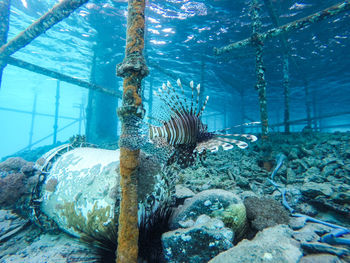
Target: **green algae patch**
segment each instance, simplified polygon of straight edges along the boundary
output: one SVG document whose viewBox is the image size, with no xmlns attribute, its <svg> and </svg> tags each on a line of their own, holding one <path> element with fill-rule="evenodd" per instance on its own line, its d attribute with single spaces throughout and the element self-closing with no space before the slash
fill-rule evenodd
<svg viewBox="0 0 350 263">
<path fill-rule="evenodd" d="M 233 230 L 235 234 L 235 236 L 239 239 L 243 236 L 247 226 L 247 222 L 246 211 L 245 207 L 243 203 L 238 203 L 240 204 L 232 204 L 227 207 L 224 209 L 217 210 L 212 213 L 211 216 L 212 216 L 221 220 L 222 220 L 225 225 L 225 227 L 227 227 Z"/>
<path fill-rule="evenodd" d="M 102 233 L 107 231 L 110 229 L 110 225 L 113 225 L 114 219 L 111 215 L 111 208 L 109 205 L 105 207 L 97 208 L 97 202 L 95 202 L 93 206 L 91 211 L 88 211 L 85 217 L 82 212 L 76 210 L 74 202 L 64 202 L 64 204 L 60 206 L 61 211 L 60 215 L 65 218 L 67 223 L 67 227 L 73 229 L 77 232 L 83 235 L 94 235 L 94 233 L 98 232 Z"/>
</svg>

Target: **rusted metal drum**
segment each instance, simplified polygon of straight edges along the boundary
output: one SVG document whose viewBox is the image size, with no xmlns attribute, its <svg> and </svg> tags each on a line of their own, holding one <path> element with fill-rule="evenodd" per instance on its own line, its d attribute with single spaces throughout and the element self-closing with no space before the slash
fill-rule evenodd
<svg viewBox="0 0 350 263">
<path fill-rule="evenodd" d="M 104 235 L 111 231 L 115 231 L 115 227 L 118 217 L 120 198 L 119 150 L 109 150 L 85 147 L 71 149 L 66 145 L 52 150 L 37 161 L 37 168 L 41 170 L 44 178 L 39 190 L 40 199 L 41 203 L 39 212 L 45 214 L 49 219 L 54 221 L 60 229 L 65 231 L 77 237 L 95 236 Z M 171 194 L 172 190 L 167 179 L 164 178 L 159 164 L 151 158 L 142 153 L 140 156 L 139 205 L 139 209 L 140 213 L 147 213 L 152 211 L 162 202 L 168 199 Z"/>
</svg>

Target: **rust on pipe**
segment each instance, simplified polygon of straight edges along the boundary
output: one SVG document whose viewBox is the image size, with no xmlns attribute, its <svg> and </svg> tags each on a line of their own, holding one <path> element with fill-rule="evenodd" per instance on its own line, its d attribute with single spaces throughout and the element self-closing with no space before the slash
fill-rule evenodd
<svg viewBox="0 0 350 263">
<path fill-rule="evenodd" d="M 143 109 L 141 95 L 141 80 L 149 73 L 143 55 L 144 42 L 145 12 L 145 0 L 128 0 L 128 9 L 127 28 L 125 57 L 122 63 L 117 66 L 117 75 L 124 78 L 122 107 L 118 108 L 118 115 L 122 123 L 121 136 L 119 141 L 120 149 L 120 169 L 122 193 L 119 217 L 118 230 L 118 245 L 116 263 L 136 263 L 138 256 L 138 237 L 139 233 L 138 226 L 138 202 L 137 187 L 139 159 L 139 149 L 130 149 L 127 145 L 123 143 L 123 138 L 127 135 L 130 125 L 126 120 L 132 116 L 143 117 Z"/>
<path fill-rule="evenodd" d="M 265 69 L 263 59 L 263 43 L 259 36 L 259 31 L 261 27 L 261 22 L 259 13 L 260 9 L 258 0 L 252 0 L 251 6 L 252 28 L 253 30 L 252 35 L 252 39 L 254 39 L 254 43 L 256 48 L 256 74 L 257 80 L 255 88 L 257 89 L 259 97 L 260 111 L 262 127 L 262 138 L 263 142 L 268 140 L 268 118 L 267 105 L 266 90 Z"/>
</svg>

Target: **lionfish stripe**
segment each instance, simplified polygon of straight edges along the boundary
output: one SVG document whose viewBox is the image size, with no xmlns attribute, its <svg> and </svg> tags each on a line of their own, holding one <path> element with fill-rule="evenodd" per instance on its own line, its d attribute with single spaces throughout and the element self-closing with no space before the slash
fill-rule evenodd
<svg viewBox="0 0 350 263">
<path fill-rule="evenodd" d="M 176 139 L 178 131 L 176 124 L 176 120 L 175 122 L 173 118 L 172 118 L 170 122 L 169 121 L 170 126 L 169 128 L 170 132 L 170 136 L 169 136 L 170 138 L 169 143 L 172 145 L 176 144 L 174 143 Z"/>
<path fill-rule="evenodd" d="M 174 120 L 176 121 L 175 125 L 176 124 L 177 131 L 176 129 L 177 133 L 176 140 L 173 142 L 176 144 L 180 144 L 183 139 L 183 133 L 184 135 L 183 129 L 184 131 L 182 124 L 181 117 Z"/>
<path fill-rule="evenodd" d="M 186 119 L 185 115 L 183 115 L 180 119 L 181 123 L 180 121 L 181 130 L 180 128 L 181 134 L 181 139 L 179 139 L 178 143 L 182 143 L 185 142 L 186 138 L 186 134 L 189 134 L 189 127 L 187 122 Z"/>
</svg>

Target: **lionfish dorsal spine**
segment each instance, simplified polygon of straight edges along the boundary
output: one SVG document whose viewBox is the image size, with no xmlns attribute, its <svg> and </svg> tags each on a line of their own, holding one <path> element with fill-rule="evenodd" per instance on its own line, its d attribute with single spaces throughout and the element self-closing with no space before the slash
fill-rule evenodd
<svg viewBox="0 0 350 263">
<path fill-rule="evenodd" d="M 205 102 L 204 102 L 202 107 L 200 111 L 198 112 L 197 117 L 200 117 L 204 111 L 207 103 L 209 99 L 209 96 L 206 96 L 206 98 Z"/>
<path fill-rule="evenodd" d="M 193 111 L 194 95 L 194 82 L 192 81 L 190 81 L 191 93 L 191 104 L 190 113 L 191 115 L 195 113 Z"/>
<path fill-rule="evenodd" d="M 172 100 L 176 103 L 174 104 L 177 105 L 177 108 L 184 113 L 185 111 L 186 113 L 186 108 L 183 104 L 180 98 L 176 92 L 174 87 L 173 87 L 169 81 L 167 81 L 167 85 L 171 90 L 174 95 L 171 96 Z M 180 107 L 179 105 L 180 103 Z M 181 82 L 180 83 L 181 85 Z"/>
<path fill-rule="evenodd" d="M 181 79 L 177 79 L 177 84 L 181 89 L 182 94 L 184 101 L 184 102 L 187 108 L 187 106 L 188 105 L 184 91 L 184 89 L 180 80 Z"/>
<path fill-rule="evenodd" d="M 199 105 L 200 91 L 200 84 L 198 84 L 196 88 L 197 92 L 196 103 L 194 112 L 195 116 L 197 114 L 197 110 L 199 110 Z"/>
<path fill-rule="evenodd" d="M 175 113 L 178 111 L 176 104 L 171 104 L 171 101 L 173 101 L 169 98 L 170 94 L 165 84 L 163 84 L 162 89 L 159 89 L 160 94 L 158 96 L 169 108 L 170 109 Z"/>
</svg>

